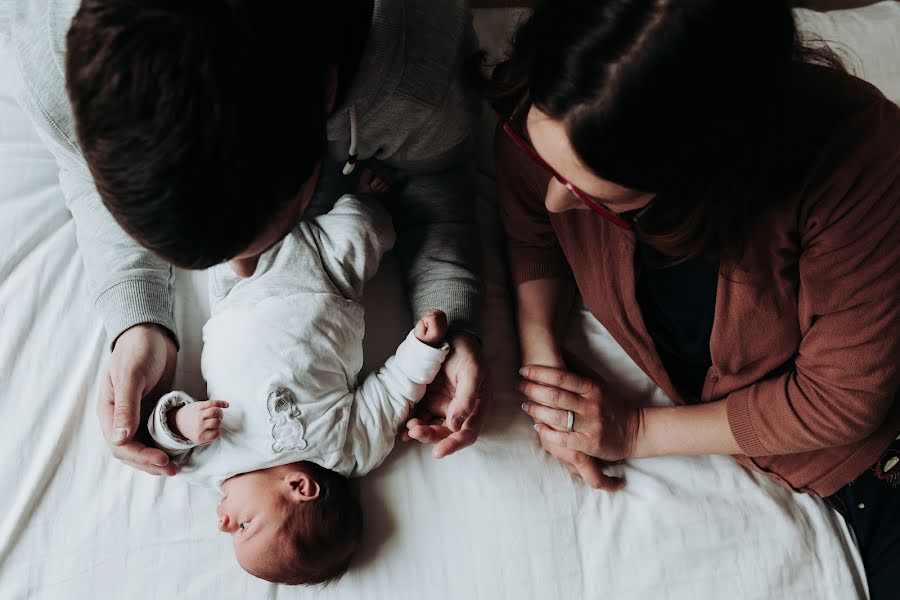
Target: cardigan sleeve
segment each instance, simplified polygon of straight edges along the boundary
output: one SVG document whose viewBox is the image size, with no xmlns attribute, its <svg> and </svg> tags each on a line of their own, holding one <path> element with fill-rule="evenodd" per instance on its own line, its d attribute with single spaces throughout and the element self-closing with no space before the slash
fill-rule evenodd
<svg viewBox="0 0 900 600">
<path fill-rule="evenodd" d="M 571 277 L 571 272 L 552 225 L 550 216 L 543 203 L 550 176 L 518 149 L 499 127 L 495 136 L 495 152 L 500 212 L 507 240 L 508 260 L 513 284 L 518 285 L 532 280 Z"/>
<path fill-rule="evenodd" d="M 798 308 L 802 338 L 792 370 L 732 393 L 726 398 L 729 423 L 740 448 L 749 456 L 785 454 L 847 445 L 869 437 L 883 424 L 896 399 L 900 378 L 900 178 L 900 109 L 885 100 L 848 123 L 844 131 L 818 163 L 802 201 L 798 224 L 800 241 Z"/>
</svg>

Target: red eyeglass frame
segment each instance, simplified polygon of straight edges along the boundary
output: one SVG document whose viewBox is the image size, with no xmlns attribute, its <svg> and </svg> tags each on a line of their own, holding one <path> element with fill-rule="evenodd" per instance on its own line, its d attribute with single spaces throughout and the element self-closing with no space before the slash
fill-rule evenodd
<svg viewBox="0 0 900 600">
<path fill-rule="evenodd" d="M 596 202 L 592 198 L 562 176 L 545 161 L 530 144 L 523 139 L 514 129 L 512 122 L 523 106 L 529 106 L 526 97 L 504 124 L 503 130 L 520 150 L 524 152 L 531 160 L 550 173 L 553 177 L 576 197 L 583 202 L 596 213 L 624 230 L 631 230 L 633 225 Z"/>
</svg>

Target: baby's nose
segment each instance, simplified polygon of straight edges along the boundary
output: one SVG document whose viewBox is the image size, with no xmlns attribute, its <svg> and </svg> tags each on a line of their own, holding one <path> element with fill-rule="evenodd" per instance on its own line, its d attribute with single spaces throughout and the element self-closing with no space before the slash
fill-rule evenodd
<svg viewBox="0 0 900 600">
<path fill-rule="evenodd" d="M 218 527 L 219 531 L 227 533 L 233 533 L 237 528 L 237 524 L 232 521 L 227 515 L 223 515 L 218 522 Z"/>
</svg>

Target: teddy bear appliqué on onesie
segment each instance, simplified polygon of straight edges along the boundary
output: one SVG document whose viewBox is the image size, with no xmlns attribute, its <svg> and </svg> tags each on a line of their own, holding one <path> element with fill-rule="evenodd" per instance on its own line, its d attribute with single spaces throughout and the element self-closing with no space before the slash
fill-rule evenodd
<svg viewBox="0 0 900 600">
<path fill-rule="evenodd" d="M 302 450 L 307 447 L 307 443 L 303 437 L 305 430 L 300 418 L 300 410 L 293 392 L 284 388 L 276 388 L 270 392 L 267 398 L 267 408 L 270 416 L 269 420 L 272 425 L 272 435 L 275 440 L 272 447 L 273 452 L 278 453 L 285 450 Z"/>
</svg>

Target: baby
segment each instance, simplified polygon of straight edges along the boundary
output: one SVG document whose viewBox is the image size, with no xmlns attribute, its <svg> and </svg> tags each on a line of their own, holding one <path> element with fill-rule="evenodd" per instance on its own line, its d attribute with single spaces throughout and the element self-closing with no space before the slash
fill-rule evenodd
<svg viewBox="0 0 900 600">
<path fill-rule="evenodd" d="M 204 325 L 201 367 L 211 401 L 196 401 L 183 392 L 172 392 L 161 398 L 147 424 L 156 443 L 179 462 L 184 477 L 221 490 L 222 499 L 217 508 L 219 530 L 232 535 L 236 560 L 252 575 L 277 583 L 310 584 L 335 580 L 345 572 L 362 536 L 362 513 L 347 478 L 362 475 L 379 466 L 393 448 L 396 431 L 437 374 L 447 354 L 445 314 L 434 310 L 419 321 L 386 364 L 358 385 L 356 378 L 363 361 L 364 310 L 360 302 L 365 282 L 375 274 L 382 256 L 394 243 L 393 227 L 385 210 L 377 201 L 344 195 L 329 213 L 303 223 L 261 257 L 253 277 L 242 280 L 225 264 L 210 271 L 211 319 Z"/>
</svg>

